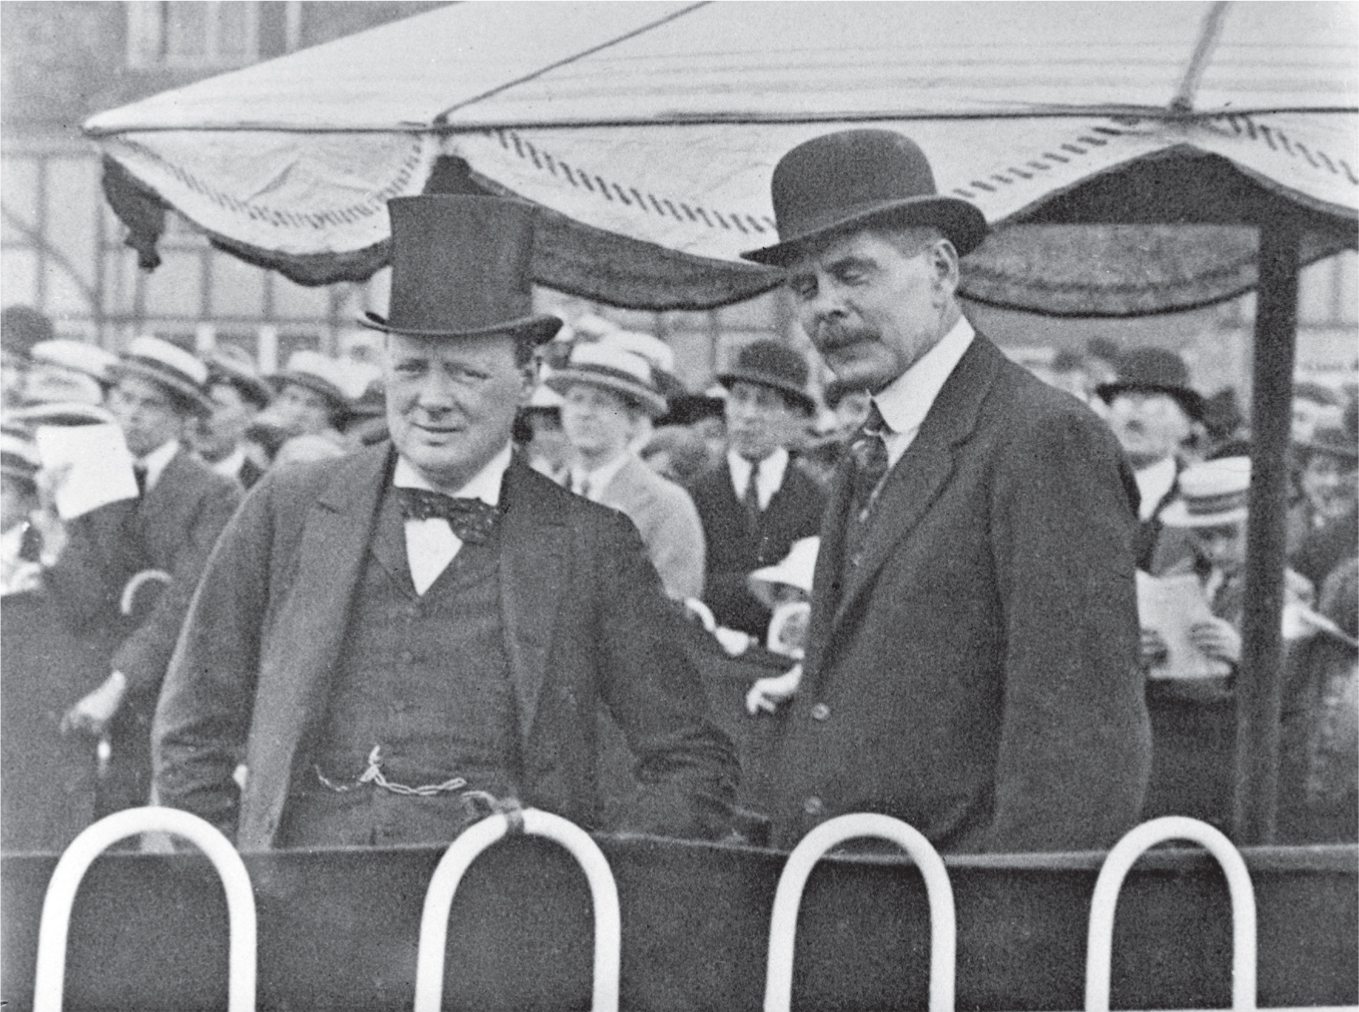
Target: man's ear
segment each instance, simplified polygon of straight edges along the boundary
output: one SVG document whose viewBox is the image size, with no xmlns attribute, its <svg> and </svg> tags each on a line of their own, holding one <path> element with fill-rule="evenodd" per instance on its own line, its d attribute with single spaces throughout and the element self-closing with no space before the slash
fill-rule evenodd
<svg viewBox="0 0 1359 1012">
<path fill-rule="evenodd" d="M 948 238 L 941 238 L 933 244 L 930 252 L 931 264 L 938 283 L 950 294 L 956 291 L 960 280 L 959 256 L 953 243 Z"/>
</svg>

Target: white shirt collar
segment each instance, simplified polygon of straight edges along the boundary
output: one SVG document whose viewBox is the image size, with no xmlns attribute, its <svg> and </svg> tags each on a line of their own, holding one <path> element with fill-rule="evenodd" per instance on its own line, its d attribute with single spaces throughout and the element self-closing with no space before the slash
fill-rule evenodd
<svg viewBox="0 0 1359 1012">
<path fill-rule="evenodd" d="M 145 489 L 148 491 L 155 487 L 164 471 L 180 449 L 180 442 L 173 438 L 135 461 L 146 469 Z"/>
<path fill-rule="evenodd" d="M 599 496 L 628 461 L 631 453 L 625 450 L 609 462 L 589 472 L 579 465 L 573 465 L 570 469 L 570 486 L 572 490 L 578 489 L 583 481 L 588 481 L 592 498 Z"/>
<path fill-rule="evenodd" d="M 1178 471 L 1176 459 L 1170 456 L 1134 472 L 1134 477 L 1141 499 L 1139 507 L 1139 519 L 1144 520 L 1150 519 L 1157 507 L 1174 486 Z"/>
<path fill-rule="evenodd" d="M 512 455 L 512 444 L 508 443 L 476 474 L 453 494 L 461 498 L 477 498 L 490 505 L 498 505 L 500 496 L 503 477 L 510 463 Z M 398 487 L 408 487 L 441 492 L 420 475 L 416 468 L 403 457 L 398 456 L 392 483 Z"/>
<path fill-rule="evenodd" d="M 758 463 L 757 492 L 761 509 L 765 509 L 782 484 L 790 458 L 787 448 L 779 447 Z M 736 450 L 729 450 L 727 456 L 734 491 L 738 500 L 743 500 L 755 463 L 742 456 Z"/>
<path fill-rule="evenodd" d="M 243 446 L 238 445 L 230 454 L 209 465 L 213 471 L 226 477 L 236 479 L 246 459 L 246 454 Z"/>
<path fill-rule="evenodd" d="M 974 328 L 965 317 L 960 316 L 959 320 L 941 340 L 904 373 L 872 398 L 893 433 L 913 435 L 920 427 L 947 380 L 975 338 Z"/>
</svg>

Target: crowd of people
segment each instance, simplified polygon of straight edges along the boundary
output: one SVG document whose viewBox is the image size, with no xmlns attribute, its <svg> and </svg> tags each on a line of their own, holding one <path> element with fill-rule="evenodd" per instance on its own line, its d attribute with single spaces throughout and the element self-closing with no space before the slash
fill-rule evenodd
<svg viewBox="0 0 1359 1012">
<path fill-rule="evenodd" d="M 604 323 L 534 313 L 527 266 L 535 219 L 528 205 L 492 198 L 426 196 L 391 201 L 393 281 L 389 314 L 359 321 L 383 335 L 383 368 L 303 350 L 268 377 L 234 347 L 201 356 L 159 337 L 136 337 L 120 355 L 57 335 L 42 314 L 16 305 L 3 313 L 3 848 L 58 850 L 95 817 L 146 802 L 181 807 L 211 820 L 246 849 L 444 842 L 487 811 L 523 803 L 557 812 L 585 826 L 790 847 L 815 824 L 846 811 L 879 811 L 906 819 L 946 853 L 1106 848 L 1140 818 L 1183 813 L 1231 828 L 1251 439 L 1231 391 L 1205 398 L 1174 351 L 1093 341 L 1033 374 L 1010 361 L 965 318 L 957 297 L 959 260 L 982 241 L 987 225 L 973 204 L 936 193 L 927 158 L 911 140 L 887 130 L 851 130 L 812 139 L 782 158 L 771 181 L 779 241 L 746 256 L 784 271 L 797 318 L 834 379 L 818 389 L 809 357 L 780 340 L 748 342 L 702 394 L 684 390 L 665 342 Z M 1359 437 L 1354 388 L 1295 386 L 1279 832 L 1285 842 L 1356 839 Z M 741 714 L 715 714 L 704 674 L 725 659 L 749 662 Z M 97 431 L 118 433 L 122 456 L 61 462 L 54 449 Z M 615 736 L 632 758 L 627 797 L 602 798 L 600 768 Z M 755 769 L 735 727 L 778 728 Z M 73 488 L 94 482 L 93 502 L 78 508 Z"/>
</svg>

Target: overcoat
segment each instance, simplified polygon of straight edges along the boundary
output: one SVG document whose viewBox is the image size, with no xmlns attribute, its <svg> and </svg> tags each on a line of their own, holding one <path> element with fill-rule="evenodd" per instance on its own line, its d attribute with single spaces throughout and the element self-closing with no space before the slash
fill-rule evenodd
<svg viewBox="0 0 1359 1012">
<path fill-rule="evenodd" d="M 744 631 L 764 641 L 771 613 L 748 589 L 747 577 L 754 570 L 777 563 L 787 555 L 794 541 L 818 535 L 825 506 L 825 496 L 821 488 L 790 459 L 781 482 L 753 529 L 745 505 L 737 499 L 729 463 L 725 461 L 696 478 L 689 490 L 701 519 L 706 545 L 706 579 L 703 597 L 720 625 Z"/>
<path fill-rule="evenodd" d="M 661 578 L 667 594 L 675 601 L 700 596 L 703 588 L 705 551 L 703 529 L 691 498 L 682 487 L 657 474 L 638 458 L 629 453 L 628 459 L 599 494 L 597 502 L 621 512 L 633 521 Z"/>
<path fill-rule="evenodd" d="M 139 498 L 110 503 L 70 522 L 68 543 L 46 576 L 47 585 L 73 633 L 106 658 L 105 674 L 116 669 L 127 678 L 127 694 L 108 728 L 112 749 L 109 765 L 98 786 L 98 815 L 146 803 L 151 784 L 150 725 L 160 688 L 194 589 L 217 539 L 242 499 L 238 483 L 217 473 L 182 447 L 170 460 L 157 482 Z M 126 616 L 121 614 L 122 596 L 130 578 L 149 569 L 169 576 L 168 582 L 147 581 L 135 599 L 155 602 Z"/>
<path fill-rule="evenodd" d="M 1138 819 L 1150 758 L 1148 723 L 1137 656 L 1139 639 L 1133 575 L 1137 493 L 1131 473 L 1111 432 L 1079 401 L 1038 381 L 979 334 L 943 387 L 912 444 L 885 479 L 856 551 L 845 548 L 854 461 L 847 455 L 833 481 L 817 567 L 805 675 L 787 718 L 774 816 L 775 842 L 787 846 L 824 818 L 855 811 L 883 812 L 911 823 L 941 849 L 953 852 L 1063 850 L 1106 847 Z"/>
<path fill-rule="evenodd" d="M 252 492 L 220 541 L 198 590 L 168 674 L 153 732 L 160 802 L 195 812 L 235 837 L 242 850 L 274 847 L 294 778 L 305 775 L 313 742 L 322 725 L 352 598 L 368 552 L 384 551 L 372 531 L 394 459 L 391 443 L 380 443 L 342 459 L 288 467 L 267 476 Z M 516 459 L 507 470 L 502 490 L 501 609 L 523 759 L 522 801 L 591 828 L 598 818 L 596 716 L 601 702 L 625 733 L 642 787 L 626 828 L 672 835 L 715 835 L 723 832 L 739 771 L 730 740 L 709 721 L 702 686 L 672 639 L 682 613 L 665 599 L 636 531 L 626 518 L 564 490 Z M 241 791 L 231 775 L 243 756 L 248 771 Z M 407 566 L 404 556 L 377 560 L 389 568 Z"/>
</svg>

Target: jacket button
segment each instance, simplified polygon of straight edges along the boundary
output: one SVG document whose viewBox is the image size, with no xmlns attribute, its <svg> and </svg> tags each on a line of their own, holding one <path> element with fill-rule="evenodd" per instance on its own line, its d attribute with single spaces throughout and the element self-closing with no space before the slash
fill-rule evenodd
<svg viewBox="0 0 1359 1012">
<path fill-rule="evenodd" d="M 804 803 L 804 811 L 807 815 L 816 816 L 821 814 L 824 810 L 824 805 L 821 799 L 815 796 L 810 796 Z"/>
<path fill-rule="evenodd" d="M 856 552 L 850 557 L 850 566 L 857 569 L 861 564 L 862 558 L 861 554 Z"/>
<path fill-rule="evenodd" d="M 818 702 L 811 707 L 810 714 L 813 719 L 819 721 L 825 721 L 830 715 L 830 709 L 824 702 Z"/>
</svg>

